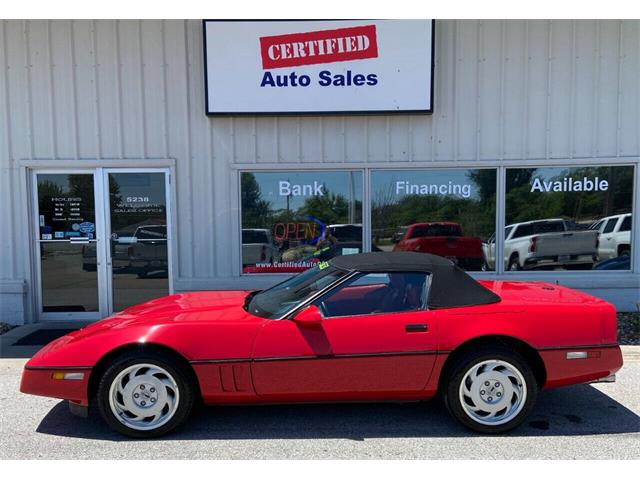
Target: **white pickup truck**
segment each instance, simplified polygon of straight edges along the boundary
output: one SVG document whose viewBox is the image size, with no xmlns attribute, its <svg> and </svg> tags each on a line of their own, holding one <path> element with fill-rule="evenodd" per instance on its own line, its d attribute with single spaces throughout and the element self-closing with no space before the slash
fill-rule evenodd
<svg viewBox="0 0 640 480">
<path fill-rule="evenodd" d="M 630 255 L 631 220 L 632 216 L 630 212 L 627 214 L 622 214 L 605 217 L 594 223 L 589 229 L 599 232 L 599 241 L 598 254 L 600 260 L 606 260 L 621 256 Z"/>
<path fill-rule="evenodd" d="M 567 222 L 560 218 L 537 220 L 513 224 L 505 227 L 504 259 L 506 269 L 511 271 L 527 269 L 561 268 L 570 269 L 591 269 L 597 259 L 598 249 L 598 233 L 593 230 L 572 230 Z M 495 239 L 493 235 L 483 246 L 487 267 L 495 270 Z"/>
<path fill-rule="evenodd" d="M 119 237 L 119 241 L 115 246 L 113 253 L 113 264 L 115 268 L 118 258 L 125 258 L 124 253 L 126 246 L 126 257 L 129 263 L 129 267 L 141 277 L 145 277 L 154 271 L 154 276 L 160 274 L 168 275 L 167 238 L 167 225 L 141 225 L 136 230 L 133 237 Z"/>
<path fill-rule="evenodd" d="M 168 265 L 167 258 L 167 225 L 142 225 L 137 227 L 134 233 L 128 232 L 113 233 L 110 242 L 110 254 L 112 267 L 120 273 L 129 272 L 136 272 L 142 277 L 153 271 L 162 271 L 167 272 Z M 91 243 L 82 246 L 83 270 L 88 271 L 97 271 L 96 244 Z"/>
<path fill-rule="evenodd" d="M 280 256 L 278 248 L 274 244 L 271 232 L 267 229 L 247 228 L 249 229 L 242 229 L 242 260 L 243 266 L 249 266 L 261 263 L 272 263 L 280 261 Z"/>
</svg>

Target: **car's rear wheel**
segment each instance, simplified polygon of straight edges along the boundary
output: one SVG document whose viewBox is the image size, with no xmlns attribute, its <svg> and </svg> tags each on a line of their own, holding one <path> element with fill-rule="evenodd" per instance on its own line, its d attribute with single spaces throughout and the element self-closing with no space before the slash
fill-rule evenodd
<svg viewBox="0 0 640 480">
<path fill-rule="evenodd" d="M 98 385 L 97 398 L 101 414 L 109 426 L 120 433 L 137 438 L 150 438 L 165 434 L 182 424 L 187 419 L 194 405 L 195 390 L 187 372 L 177 363 L 162 355 L 150 352 L 142 354 L 131 352 L 121 356 L 106 370 Z"/>
<path fill-rule="evenodd" d="M 521 267 L 519 262 L 519 258 L 517 254 L 515 254 L 510 257 L 508 266 L 508 270 L 511 271 L 516 271 L 521 270 Z"/>
<path fill-rule="evenodd" d="M 458 360 L 450 371 L 450 377 L 444 389 L 444 400 L 449 411 L 456 419 L 469 428 L 484 433 L 501 433 L 519 426 L 529 414 L 534 406 L 538 391 L 538 386 L 532 370 L 524 358 L 515 351 L 499 348 L 491 348 L 471 353 Z"/>
</svg>

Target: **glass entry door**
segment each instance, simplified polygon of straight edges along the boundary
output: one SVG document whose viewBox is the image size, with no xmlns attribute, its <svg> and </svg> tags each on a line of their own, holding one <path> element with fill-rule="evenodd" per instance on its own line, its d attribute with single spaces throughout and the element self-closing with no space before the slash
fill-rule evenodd
<svg viewBox="0 0 640 480">
<path fill-rule="evenodd" d="M 96 197 L 94 173 L 37 173 L 35 177 L 37 197 L 37 207 L 36 218 L 37 224 L 36 253 L 39 263 L 39 277 L 40 283 L 39 298 L 40 316 L 55 319 L 69 319 L 73 318 L 98 319 L 101 315 L 99 268 L 101 255 L 98 241 L 102 239 L 104 229 L 98 229 L 96 223 Z"/>
<path fill-rule="evenodd" d="M 169 179 L 167 171 L 162 170 L 98 169 L 89 171 L 59 172 L 35 172 L 33 176 L 35 212 L 35 251 L 38 289 L 37 300 L 40 320 L 59 320 L 64 319 L 97 320 L 136 304 L 169 294 L 170 290 L 169 273 L 168 197 Z"/>
<path fill-rule="evenodd" d="M 167 181 L 165 172 L 143 172 L 109 171 L 105 177 L 109 200 L 108 229 L 110 233 L 110 244 L 108 261 L 111 290 L 110 307 L 112 311 L 120 311 L 128 307 L 169 293 L 167 215 Z"/>
</svg>

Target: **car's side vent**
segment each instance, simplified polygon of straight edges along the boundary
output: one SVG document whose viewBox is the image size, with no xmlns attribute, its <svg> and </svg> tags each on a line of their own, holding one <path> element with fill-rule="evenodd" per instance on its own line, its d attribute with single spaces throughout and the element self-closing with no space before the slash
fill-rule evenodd
<svg viewBox="0 0 640 480">
<path fill-rule="evenodd" d="M 236 364 L 234 365 L 221 365 L 219 368 L 220 381 L 223 392 L 249 392 L 251 389 L 250 385 L 249 370 L 249 366 L 244 364 Z"/>
</svg>

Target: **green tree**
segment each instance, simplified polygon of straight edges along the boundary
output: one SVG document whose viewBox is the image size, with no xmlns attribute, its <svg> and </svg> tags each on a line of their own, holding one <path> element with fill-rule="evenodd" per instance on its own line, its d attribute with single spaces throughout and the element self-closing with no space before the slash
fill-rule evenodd
<svg viewBox="0 0 640 480">
<path fill-rule="evenodd" d="M 475 184 L 478 190 L 481 201 L 488 201 L 493 197 L 494 199 L 496 192 L 497 173 L 495 169 L 478 169 L 476 170 L 471 170 L 467 173 L 467 177 Z"/>
<path fill-rule="evenodd" d="M 298 216 L 304 216 L 309 215 L 317 218 L 326 224 L 341 223 L 345 222 L 348 217 L 349 204 L 345 196 L 330 192 L 324 189 L 326 195 L 318 196 L 312 196 L 307 198 L 302 206 L 297 211 Z"/>
<path fill-rule="evenodd" d="M 271 203 L 263 199 L 259 184 L 256 179 L 254 174 L 246 172 L 241 173 L 241 196 L 242 228 L 249 228 L 271 226 L 272 221 Z"/>
</svg>

